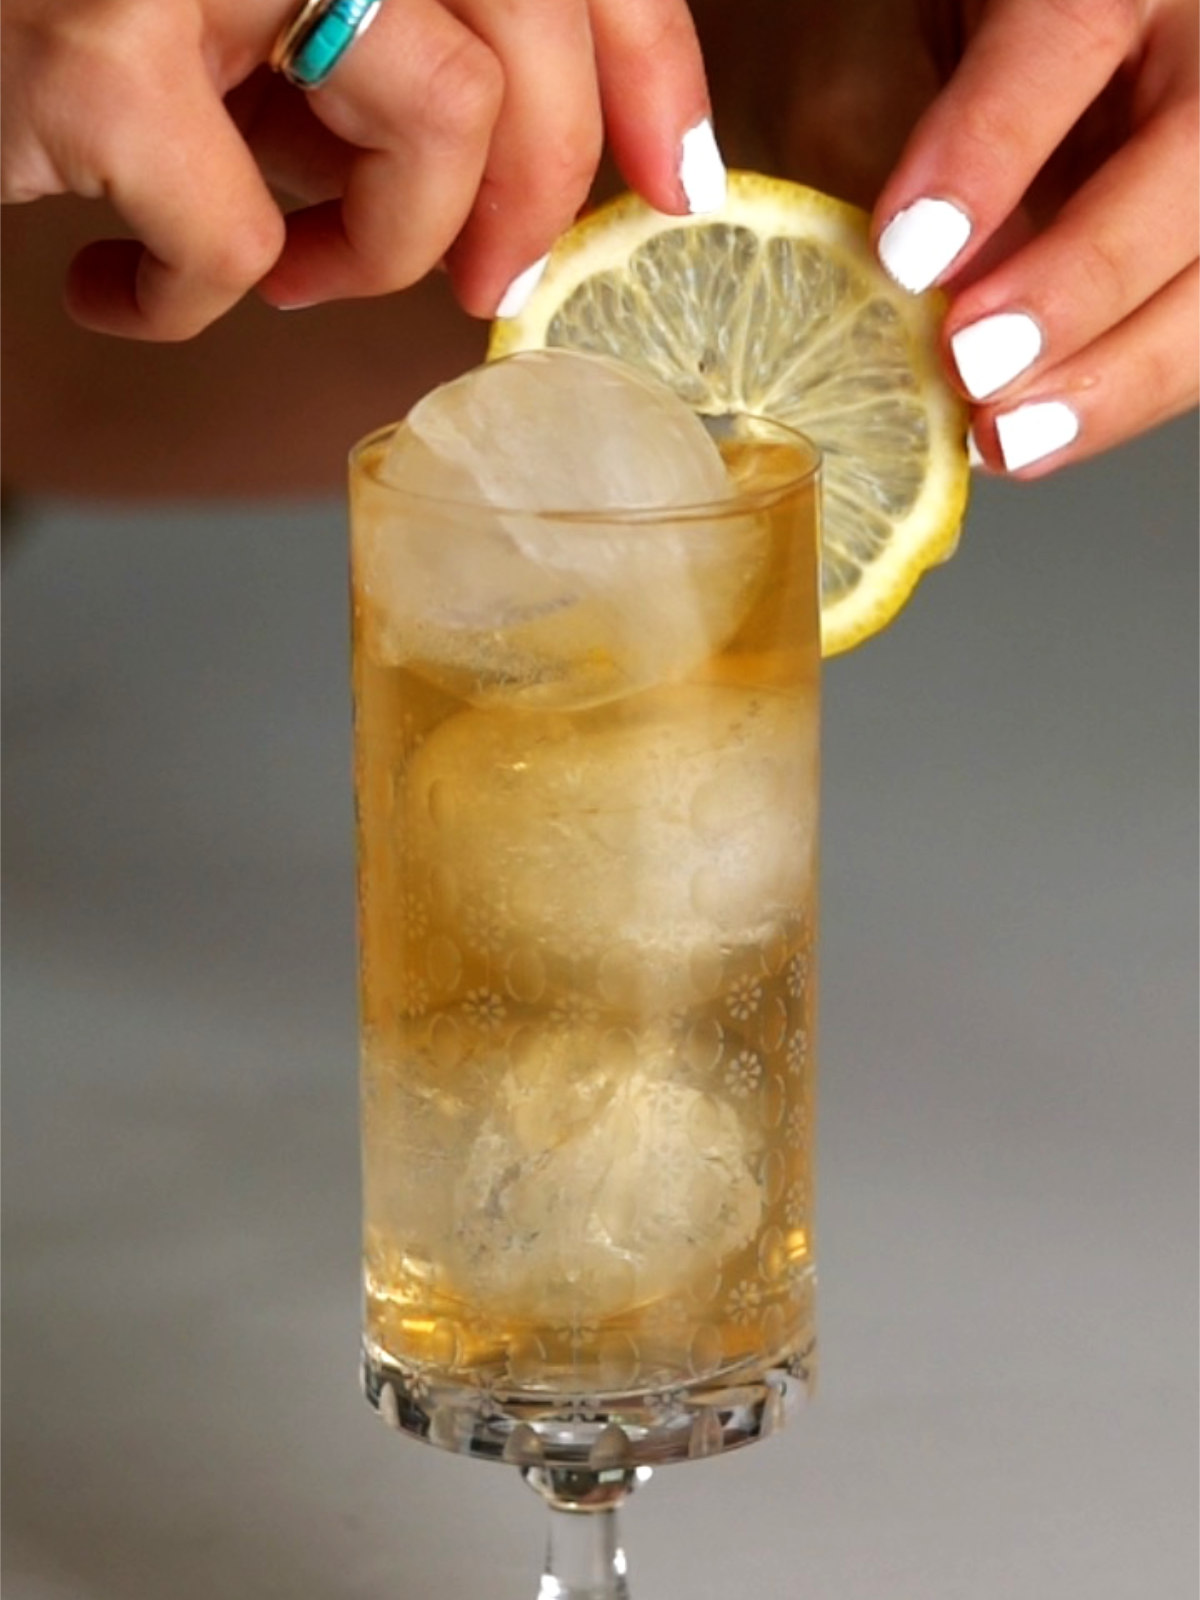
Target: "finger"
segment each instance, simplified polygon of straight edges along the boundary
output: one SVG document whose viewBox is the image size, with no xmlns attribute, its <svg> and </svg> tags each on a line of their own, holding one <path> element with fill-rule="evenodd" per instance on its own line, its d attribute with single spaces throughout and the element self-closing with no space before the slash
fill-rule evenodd
<svg viewBox="0 0 1200 1600">
<path fill-rule="evenodd" d="M 336 136 L 361 152 L 352 162 L 341 202 L 327 202 L 292 213 L 287 220 L 287 242 L 276 266 L 259 289 L 275 305 L 296 305 L 391 292 L 417 281 L 445 254 L 468 216 L 480 183 L 504 88 L 499 62 L 485 44 L 433 0 L 384 4 L 368 33 L 353 46 L 325 85 L 309 94 L 309 105 Z"/>
<path fill-rule="evenodd" d="M 1195 258 L 1200 217 L 1195 103 L 1169 108 L 1142 129 L 1064 207 L 1053 225 L 956 298 L 945 323 L 951 362 L 966 393 L 976 400 L 989 398 L 1019 378 L 1031 378 L 1041 368 L 1062 362 L 1126 317 Z"/>
<path fill-rule="evenodd" d="M 1092 345 L 1046 373 L 1011 402 L 977 410 L 972 432 L 986 466 L 1024 478 L 1034 478 L 1065 464 L 1103 451 L 1195 406 L 1198 393 L 1197 340 L 1200 335 L 1200 264 L 1193 263 L 1135 312 Z"/>
<path fill-rule="evenodd" d="M 107 196 L 137 239 L 100 241 L 83 249 L 72 263 L 67 282 L 67 308 L 76 322 L 95 331 L 157 341 L 190 339 L 234 305 L 273 264 L 284 241 L 284 222 L 251 156 L 200 65 L 160 76 L 151 95 L 114 118 L 103 163 Z M 170 130 L 169 137 L 146 141 L 147 125 Z"/>
<path fill-rule="evenodd" d="M 627 182 L 653 206 L 669 215 L 717 211 L 725 199 L 725 171 L 712 130 L 709 97 L 700 49 L 689 9 L 671 0 L 591 0 L 591 22 L 606 131 L 615 160 Z"/>
<path fill-rule="evenodd" d="M 313 112 L 305 94 L 268 69 L 263 69 L 225 97 L 225 103 L 270 187 L 293 202 L 311 204 L 340 197 L 346 188 L 356 151 L 328 129 Z"/>
<path fill-rule="evenodd" d="M 520 6 L 496 6 L 488 0 L 460 0 L 459 15 L 492 48 L 504 72 L 504 103 L 494 131 L 482 182 L 469 219 L 446 260 L 455 290 L 467 311 L 489 317 L 501 304 L 512 315 L 536 282 L 542 259 L 560 233 L 571 224 L 588 195 L 600 158 L 603 136 L 593 43 L 584 0 L 525 0 Z"/>
<path fill-rule="evenodd" d="M 918 293 L 964 265 L 1017 205 L 1037 173 L 1088 105 L 1097 97 L 1135 42 L 1136 8 L 1125 0 L 997 0 L 988 7 L 955 74 L 918 124 L 876 205 L 877 250 L 884 267 L 906 289 Z"/>
</svg>

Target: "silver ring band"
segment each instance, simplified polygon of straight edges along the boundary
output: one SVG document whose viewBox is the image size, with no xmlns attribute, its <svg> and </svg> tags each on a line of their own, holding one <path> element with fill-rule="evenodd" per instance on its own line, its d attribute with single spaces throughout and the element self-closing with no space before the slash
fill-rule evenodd
<svg viewBox="0 0 1200 1600">
<path fill-rule="evenodd" d="M 366 30 L 378 12 L 381 0 L 303 0 L 300 8 L 279 33 L 269 57 L 270 65 L 298 87 L 307 90 L 316 89 L 324 83 L 350 47 Z"/>
</svg>

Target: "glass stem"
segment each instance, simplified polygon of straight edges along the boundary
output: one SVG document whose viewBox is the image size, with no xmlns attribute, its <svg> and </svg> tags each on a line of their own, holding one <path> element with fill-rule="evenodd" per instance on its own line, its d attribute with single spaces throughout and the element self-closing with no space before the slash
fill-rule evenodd
<svg viewBox="0 0 1200 1600">
<path fill-rule="evenodd" d="M 632 1470 L 586 1471 L 571 1469 L 535 1468 L 524 1470 L 524 1478 L 547 1502 L 549 1521 L 545 1564 L 537 1600 L 630 1600 L 626 1563 L 618 1532 L 618 1509 L 641 1477 Z"/>
</svg>

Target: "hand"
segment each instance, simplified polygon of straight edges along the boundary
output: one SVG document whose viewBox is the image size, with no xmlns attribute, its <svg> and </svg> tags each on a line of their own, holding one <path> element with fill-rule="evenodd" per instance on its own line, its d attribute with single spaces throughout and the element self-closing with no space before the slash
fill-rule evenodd
<svg viewBox="0 0 1200 1600">
<path fill-rule="evenodd" d="M 949 368 L 976 408 L 972 433 L 988 465 L 1028 477 L 1113 446 L 1195 404 L 1198 392 L 1200 147 L 1197 53 L 1200 17 L 1194 0 L 994 0 L 981 7 L 959 67 L 914 131 L 875 208 L 881 259 L 914 288 L 947 276 L 952 299 L 944 330 Z"/>
<path fill-rule="evenodd" d="M 972 432 L 986 465 L 1028 478 L 1103 450 L 1195 405 L 1198 391 L 1198 14 L 1195 0 L 842 0 L 708 2 L 699 9 L 723 146 L 734 161 L 765 164 L 873 208 L 875 236 L 885 265 L 914 291 L 938 281 L 951 297 L 944 333 L 947 370 L 975 406 Z"/>
<path fill-rule="evenodd" d="M 585 199 L 599 159 L 604 124 L 626 179 L 663 211 L 688 209 L 680 178 L 681 139 L 708 116 L 708 102 L 697 44 L 684 0 L 385 0 L 376 20 L 320 88 L 305 94 L 262 66 L 297 0 L 8 0 L 3 11 L 3 116 L 0 194 L 8 202 L 66 193 L 108 199 L 133 238 L 94 241 L 76 255 L 68 275 L 67 308 L 84 327 L 137 338 L 171 340 L 190 337 L 222 315 L 253 286 L 279 307 L 385 293 L 411 285 L 444 258 L 459 299 L 474 315 L 491 315 L 516 279 L 516 292 Z"/>
</svg>

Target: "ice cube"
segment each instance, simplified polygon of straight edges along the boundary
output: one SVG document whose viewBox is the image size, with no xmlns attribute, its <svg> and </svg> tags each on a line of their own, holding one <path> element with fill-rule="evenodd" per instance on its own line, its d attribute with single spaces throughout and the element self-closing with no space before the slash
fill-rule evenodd
<svg viewBox="0 0 1200 1600">
<path fill-rule="evenodd" d="M 373 477 L 357 485 L 356 554 L 360 587 L 371 609 L 370 643 L 380 660 L 411 665 L 442 688 L 473 700 L 567 707 L 599 703 L 686 672 L 729 639 L 757 592 L 766 552 L 766 529 L 761 515 L 715 513 L 702 522 L 652 516 L 615 525 L 603 521 L 603 511 L 670 509 L 719 502 L 731 496 L 732 483 L 703 424 L 662 384 L 605 357 L 534 350 L 482 367 L 426 396 L 414 409 Z M 406 501 L 401 515 L 389 483 L 423 499 Z"/>
<path fill-rule="evenodd" d="M 724 1258 L 752 1240 L 763 1212 L 752 1141 L 733 1110 L 693 1087 L 640 1068 L 606 1077 L 594 1067 L 578 1077 L 574 1063 L 603 1058 L 599 1029 L 542 1032 L 534 1050 L 500 1082 L 493 1109 L 469 1152 L 454 1197 L 457 1228 L 448 1273 L 457 1293 L 502 1316 L 584 1322 L 610 1317 L 710 1278 Z"/>
<path fill-rule="evenodd" d="M 805 693 L 694 684 L 664 687 L 623 702 L 572 715 L 536 712 L 509 718 L 470 708 L 451 716 L 429 735 L 410 766 L 399 822 L 411 852 L 447 890 L 441 902 L 451 938 L 464 905 L 484 912 L 501 946 L 534 945 L 567 963 L 581 956 L 612 973 L 622 962 L 669 1001 L 670 988 L 704 952 L 762 940 L 806 902 L 813 873 L 818 751 L 815 703 Z"/>
<path fill-rule="evenodd" d="M 385 476 L 430 494 L 468 494 L 494 507 L 532 511 L 585 511 L 683 506 L 719 500 L 730 493 L 730 482 L 716 446 L 694 413 L 660 382 L 612 358 L 561 350 L 527 351 L 480 368 L 426 395 L 412 410 L 384 465 Z"/>
</svg>

